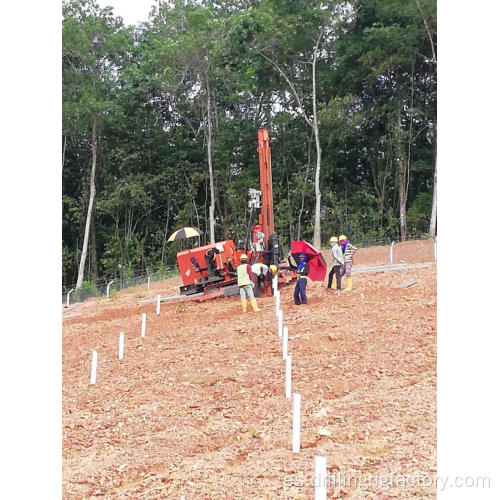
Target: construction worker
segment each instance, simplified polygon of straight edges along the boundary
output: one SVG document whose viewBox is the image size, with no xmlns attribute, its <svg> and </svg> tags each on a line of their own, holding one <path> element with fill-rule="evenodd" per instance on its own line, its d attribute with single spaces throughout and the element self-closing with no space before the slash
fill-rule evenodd
<svg viewBox="0 0 500 500">
<path fill-rule="evenodd" d="M 246 254 L 242 254 L 240 258 L 241 264 L 237 268 L 237 283 L 239 288 L 241 303 L 243 312 L 246 312 L 247 308 L 247 296 L 250 301 L 253 311 L 261 311 L 258 307 L 257 302 L 254 296 L 253 289 L 255 285 L 256 278 L 255 278 L 250 265 L 248 262 L 248 258 Z"/>
<path fill-rule="evenodd" d="M 338 243 L 338 237 L 331 237 L 330 242 L 333 266 L 329 274 L 328 280 L 328 284 L 327 288 L 328 290 L 336 288 L 337 291 L 341 291 L 341 270 L 344 266 L 344 259 L 342 251 Z M 334 279 L 334 273 L 335 275 L 335 282 Z"/>
<path fill-rule="evenodd" d="M 342 277 L 345 273 L 346 279 L 346 291 L 352 291 L 352 281 L 351 274 L 353 262 L 353 256 L 359 248 L 351 244 L 345 235 L 341 235 L 338 239 L 339 239 L 344 259 L 344 266 L 341 272 Z"/>
<path fill-rule="evenodd" d="M 215 260 L 216 259 L 216 255 L 220 253 L 220 249 L 216 247 L 214 247 L 210 249 L 205 253 L 205 259 L 207 266 L 207 277 L 211 277 L 215 276 L 215 272 L 217 268 L 217 264 Z"/>
<path fill-rule="evenodd" d="M 310 269 L 307 263 L 307 256 L 304 252 L 299 255 L 299 264 L 295 267 L 291 262 L 289 253 L 288 260 L 289 264 L 292 269 L 296 269 L 298 273 L 297 281 L 294 292 L 294 301 L 296 305 L 307 304 L 306 288 L 307 284 L 307 278 Z"/>
<path fill-rule="evenodd" d="M 251 265 L 252 273 L 256 276 L 257 282 L 257 289 L 253 292 L 258 292 L 254 294 L 259 297 L 260 290 L 265 288 L 265 281 L 271 281 L 273 275 L 277 272 L 277 268 L 273 263 L 269 266 L 263 263 L 255 263 Z"/>
</svg>

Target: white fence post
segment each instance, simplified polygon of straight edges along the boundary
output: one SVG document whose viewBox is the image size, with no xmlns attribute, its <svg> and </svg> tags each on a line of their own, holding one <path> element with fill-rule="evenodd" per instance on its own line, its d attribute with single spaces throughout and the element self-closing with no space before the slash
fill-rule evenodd
<svg viewBox="0 0 500 500">
<path fill-rule="evenodd" d="M 95 349 L 92 353 L 91 370 L 91 374 L 90 383 L 92 384 L 96 384 L 97 365 L 98 355 L 97 351 Z"/>
<path fill-rule="evenodd" d="M 393 264 L 393 249 L 395 242 L 393 241 L 390 246 L 390 263 Z"/>
<path fill-rule="evenodd" d="M 301 395 L 298 393 L 293 393 L 293 404 L 292 427 L 292 452 L 296 453 L 300 451 L 300 427 L 301 405 Z"/>
<path fill-rule="evenodd" d="M 315 496 L 315 500 L 327 500 L 327 481 L 326 460 L 326 456 L 315 456 L 315 472 L 314 476 Z"/>
<path fill-rule="evenodd" d="M 291 355 L 286 356 L 285 365 L 285 395 L 287 399 L 291 399 Z"/>
<path fill-rule="evenodd" d="M 273 296 L 276 297 L 278 293 L 278 275 L 274 275 L 273 278 Z"/>
<path fill-rule="evenodd" d="M 150 288 L 150 275 L 148 275 L 147 284 L 147 289 L 149 292 Z"/>
<path fill-rule="evenodd" d="M 283 311 L 280 309 L 278 312 L 278 335 L 281 339 L 282 336 L 283 322 Z"/>
<path fill-rule="evenodd" d="M 74 288 L 70 290 L 67 294 L 67 306 L 71 305 L 70 304 L 70 295 L 74 290 Z"/>
<path fill-rule="evenodd" d="M 108 283 L 106 293 L 106 298 L 109 298 L 109 290 L 111 285 L 114 281 L 113 279 L 112 281 Z"/>
<path fill-rule="evenodd" d="M 282 340 L 283 354 L 283 358 L 285 361 L 288 354 L 288 327 L 283 327 L 283 336 Z"/>
<path fill-rule="evenodd" d="M 141 333 L 141 337 L 143 338 L 145 337 L 146 327 L 146 313 L 142 313 L 142 318 Z"/>
<path fill-rule="evenodd" d="M 157 297 L 157 301 L 156 314 L 159 315 L 160 315 L 160 303 L 161 305 L 160 298 L 160 294 L 158 294 Z"/>
<path fill-rule="evenodd" d="M 275 311 L 277 318 L 279 313 L 280 307 L 280 294 L 279 290 L 276 294 L 275 299 L 275 307 L 276 305 Z"/>
<path fill-rule="evenodd" d="M 124 332 L 120 332 L 119 337 L 119 358 L 120 360 L 123 359 L 124 349 Z"/>
</svg>

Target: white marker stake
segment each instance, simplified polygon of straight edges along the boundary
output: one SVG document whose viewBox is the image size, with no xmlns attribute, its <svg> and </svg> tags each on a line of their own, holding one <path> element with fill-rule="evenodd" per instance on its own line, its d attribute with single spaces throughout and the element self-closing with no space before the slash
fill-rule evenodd
<svg viewBox="0 0 500 500">
<path fill-rule="evenodd" d="M 286 360 L 288 353 L 288 327 L 283 327 L 283 336 L 282 340 L 283 352 L 283 359 Z"/>
<path fill-rule="evenodd" d="M 109 298 L 109 291 L 111 284 L 115 281 L 113 280 L 109 282 L 107 286 L 106 293 L 106 298 Z"/>
<path fill-rule="evenodd" d="M 283 322 L 283 313 L 281 309 L 278 312 L 278 335 L 281 339 L 282 336 Z"/>
<path fill-rule="evenodd" d="M 390 262 L 392 265 L 393 261 L 393 247 L 395 243 L 394 241 L 393 241 L 390 246 Z"/>
<path fill-rule="evenodd" d="M 157 301 L 156 314 L 159 315 L 160 315 L 160 294 L 158 294 L 157 297 Z"/>
<path fill-rule="evenodd" d="M 96 350 L 95 349 L 92 353 L 91 370 L 91 376 L 90 383 L 92 384 L 96 384 L 97 366 L 98 354 Z"/>
<path fill-rule="evenodd" d="M 292 439 L 292 450 L 295 454 L 300 451 L 300 418 L 301 396 L 299 393 L 293 393 L 293 406 Z"/>
<path fill-rule="evenodd" d="M 327 487 L 326 460 L 326 456 L 315 456 L 315 473 L 314 477 L 315 495 L 315 500 L 327 500 Z"/>
<path fill-rule="evenodd" d="M 124 333 L 122 332 L 120 332 L 119 339 L 119 358 L 120 360 L 123 359 L 124 347 Z"/>
<path fill-rule="evenodd" d="M 71 305 L 70 304 L 70 295 L 74 290 L 74 288 L 70 290 L 67 294 L 67 306 Z"/>
<path fill-rule="evenodd" d="M 277 317 L 280 309 L 280 292 L 278 291 L 275 298 L 276 300 L 275 304 L 276 306 L 275 312 Z"/>
<path fill-rule="evenodd" d="M 145 337 L 146 327 L 146 313 L 142 313 L 142 320 L 141 333 L 141 337 L 143 338 Z"/>
<path fill-rule="evenodd" d="M 147 290 L 150 290 L 150 276 L 148 276 L 147 283 Z"/>
<path fill-rule="evenodd" d="M 276 297 L 279 291 L 278 288 L 278 277 L 276 274 L 273 278 L 273 296 Z"/>
<path fill-rule="evenodd" d="M 285 365 L 285 394 L 286 398 L 290 399 L 291 397 L 291 355 L 286 356 Z"/>
</svg>

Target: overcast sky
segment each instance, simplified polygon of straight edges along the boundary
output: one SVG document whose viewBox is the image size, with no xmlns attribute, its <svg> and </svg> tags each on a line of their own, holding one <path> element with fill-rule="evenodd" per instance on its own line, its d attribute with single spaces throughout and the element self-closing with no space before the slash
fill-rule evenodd
<svg viewBox="0 0 500 500">
<path fill-rule="evenodd" d="M 102 7 L 111 6 L 113 9 L 114 16 L 120 16 L 126 25 L 135 24 L 147 21 L 152 5 L 157 5 L 159 0 L 98 0 L 98 4 Z"/>
</svg>

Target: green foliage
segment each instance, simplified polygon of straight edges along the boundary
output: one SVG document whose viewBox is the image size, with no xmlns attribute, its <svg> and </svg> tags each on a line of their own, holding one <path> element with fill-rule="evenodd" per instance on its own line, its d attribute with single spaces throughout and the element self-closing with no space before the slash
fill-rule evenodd
<svg viewBox="0 0 500 500">
<path fill-rule="evenodd" d="M 410 206 L 407 213 L 407 221 L 409 232 L 412 234 L 423 234 L 427 232 L 432 205 L 432 193 L 423 191 L 417 194 L 414 201 Z"/>
<path fill-rule="evenodd" d="M 74 302 L 82 301 L 90 297 L 97 297 L 101 295 L 97 289 L 94 284 L 88 281 L 83 281 L 80 289 L 74 291 L 71 298 Z"/>
</svg>

